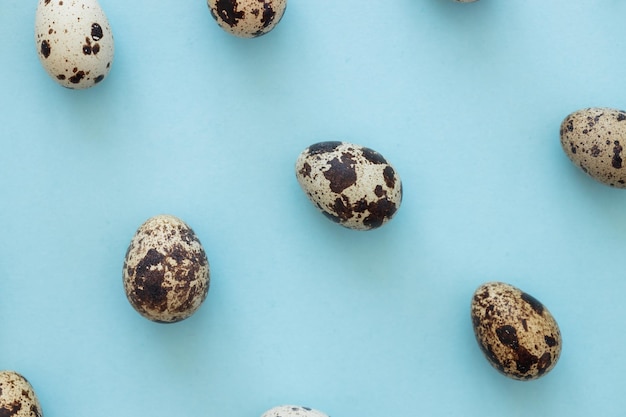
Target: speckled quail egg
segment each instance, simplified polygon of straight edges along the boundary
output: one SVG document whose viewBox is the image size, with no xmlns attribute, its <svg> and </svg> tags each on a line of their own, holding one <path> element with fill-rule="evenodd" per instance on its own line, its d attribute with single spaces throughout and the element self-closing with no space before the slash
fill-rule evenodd
<svg viewBox="0 0 626 417">
<path fill-rule="evenodd" d="M 344 227 L 357 230 L 370 230 L 381 226 L 386 223 L 395 215 L 402 201 L 402 186 L 400 178 L 391 164 L 379 153 L 369 148 L 354 144 L 336 141 L 316 143 L 304 150 L 297 159 L 295 169 L 298 182 L 308 197 L 325 216 Z"/>
<path fill-rule="evenodd" d="M 40 62 L 51 78 L 61 85 L 71 89 L 82 89 L 94 86 L 102 81 L 109 73 L 114 54 L 114 43 L 112 33 L 106 15 L 96 0 L 39 0 L 35 20 L 35 41 Z"/>
<path fill-rule="evenodd" d="M 317 410 L 307 407 L 291 405 L 284 405 L 275 407 L 265 412 L 261 417 L 328 417 L 327 415 Z"/>
<path fill-rule="evenodd" d="M 30 383 L 21 375 L 13 371 L 6 371 L 0 371 L 0 416 L 5 417 L 42 417 L 43 413 L 38 399 Z"/>
<path fill-rule="evenodd" d="M 511 285 L 500 282 L 491 282 L 482 285 L 475 291 L 471 305 L 471 317 L 477 342 L 491 365 L 503 374 L 516 380 L 530 380 L 538 378 L 552 370 L 560 357 L 562 342 L 560 330 L 554 318 L 545 306 L 532 296 Z"/>
<path fill-rule="evenodd" d="M 626 144 L 626 112 L 621 110 L 606 108 L 587 108 L 573 112 L 566 117 L 561 124 L 560 131 L 561 144 L 566 154 L 573 163 L 593 178 L 602 183 L 618 188 L 626 188 L 626 165 L 623 160 L 623 148 Z"/>
<path fill-rule="evenodd" d="M 258 37 L 271 31 L 279 22 L 283 17 L 287 4 L 287 0 L 208 0 L 207 2 L 211 14 L 221 28 L 237 37 L 248 38 Z"/>
<path fill-rule="evenodd" d="M 177 217 L 169 215 L 158 215 L 149 219 L 141 225 L 132 239 L 126 254 L 123 270 L 123 280 L 125 292 L 130 303 L 141 315 L 155 322 L 168 323 L 177 322 L 189 317 L 201 306 L 207 296 L 210 281 L 209 264 L 203 246 L 194 232 L 189 226 Z"/>
</svg>

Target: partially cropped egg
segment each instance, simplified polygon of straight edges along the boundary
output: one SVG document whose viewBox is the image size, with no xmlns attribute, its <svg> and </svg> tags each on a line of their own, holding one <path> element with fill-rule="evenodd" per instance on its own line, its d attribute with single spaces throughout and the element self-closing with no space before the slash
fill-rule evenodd
<svg viewBox="0 0 626 417">
<path fill-rule="evenodd" d="M 169 215 L 159 215 L 149 219 L 139 227 L 128 248 L 123 269 L 123 281 L 126 295 L 131 305 L 143 316 L 155 322 L 167 323 L 178 322 L 192 315 L 201 305 L 207 296 L 210 280 L 208 260 L 201 242 L 191 228 L 179 218 Z"/>
<path fill-rule="evenodd" d="M 278 406 L 266 411 L 261 417 L 329 417 L 325 413 L 308 407 L 291 405 L 285 405 L 281 406 Z"/>
<path fill-rule="evenodd" d="M 5 417 L 42 417 L 43 414 L 41 406 L 32 386 L 23 376 L 16 372 L 4 370 L 6 371 L 0 371 L 0 416 Z"/>
<path fill-rule="evenodd" d="M 211 14 L 221 28 L 227 32 L 238 37 L 245 38 L 252 38 L 260 36 L 272 31 L 282 18 L 286 9 L 287 4 L 287 0 L 207 0 L 208 6 Z"/>
<path fill-rule="evenodd" d="M 97 0 L 39 0 L 35 18 L 35 39 L 38 56 L 42 65 L 51 78 L 61 85 L 71 89 L 84 89 L 100 83 L 109 73 L 114 55 L 114 45 L 113 36 L 106 16 Z"/>
<path fill-rule="evenodd" d="M 490 282 L 480 286 L 473 295 L 471 306 L 471 317 L 476 340 L 490 364 L 504 375 L 517 380 L 529 380 L 539 378 L 553 369 L 560 357 L 562 342 L 559 326 L 547 308 L 534 297 L 509 284 L 498 282 Z"/>
<path fill-rule="evenodd" d="M 379 153 L 369 148 L 354 144 L 336 141 L 317 143 L 306 148 L 297 159 L 295 169 L 298 182 L 308 197 L 325 216 L 344 227 L 357 230 L 370 230 L 381 226 L 391 220 L 399 208 L 402 200 L 402 186 L 401 181 L 394 167 Z"/>
<path fill-rule="evenodd" d="M 596 107 L 578 110 L 568 115 L 562 122 L 560 128 L 560 139 L 563 150 L 570 160 L 584 172 L 596 180 L 610 186 L 617 188 L 626 188 L 626 155 L 624 151 L 626 144 L 626 111 L 609 108 Z"/>
</svg>

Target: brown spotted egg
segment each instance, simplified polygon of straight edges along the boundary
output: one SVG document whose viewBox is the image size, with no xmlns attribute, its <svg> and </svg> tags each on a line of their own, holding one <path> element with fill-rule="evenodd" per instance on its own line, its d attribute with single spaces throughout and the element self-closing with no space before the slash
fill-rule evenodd
<svg viewBox="0 0 626 417">
<path fill-rule="evenodd" d="M 291 405 L 284 405 L 275 407 L 263 413 L 261 417 L 328 417 L 327 415 L 317 410 L 307 407 Z"/>
<path fill-rule="evenodd" d="M 94 86 L 102 81 L 109 73 L 114 54 L 114 43 L 112 33 L 107 18 L 97 0 L 39 0 L 35 20 L 35 39 L 38 55 L 42 65 L 51 78 L 61 85 L 71 89 L 82 89 Z"/>
<path fill-rule="evenodd" d="M 570 113 L 563 121 L 560 128 L 560 140 L 564 151 L 571 161 L 583 171 L 598 181 L 617 188 L 626 188 L 626 164 L 623 160 L 623 152 L 626 145 L 626 112 L 621 110 L 606 108 L 587 108 Z"/>
<path fill-rule="evenodd" d="M 128 248 L 123 269 L 123 284 L 129 302 L 141 315 L 155 322 L 167 323 L 178 322 L 192 315 L 201 305 L 207 296 L 210 280 L 209 265 L 204 249 L 194 231 L 185 223 L 177 217 L 169 215 L 159 215 L 149 219 L 139 227 Z"/>
<path fill-rule="evenodd" d="M 471 304 L 471 317 L 477 342 L 490 364 L 504 375 L 517 380 L 530 380 L 538 378 L 549 372 L 556 364 L 560 356 L 562 343 L 560 331 L 556 321 L 546 307 L 535 298 L 511 285 L 500 282 L 492 282 L 481 285 L 475 292 Z"/>
<path fill-rule="evenodd" d="M 0 416 L 5 417 L 42 417 L 43 413 L 38 399 L 30 383 L 21 375 L 13 371 L 6 371 L 0 371 Z"/>
<path fill-rule="evenodd" d="M 221 28 L 237 37 L 248 38 L 258 37 L 271 31 L 279 22 L 283 17 L 287 4 L 287 0 L 207 0 L 208 6 L 211 14 Z"/>
<path fill-rule="evenodd" d="M 381 154 L 369 148 L 354 144 L 336 141 L 316 143 L 304 150 L 297 159 L 295 169 L 298 182 L 308 197 L 323 214 L 333 221 L 347 228 L 359 230 L 368 230 L 380 227 L 392 218 L 400 206 L 402 198 L 402 186 L 401 181 L 395 170 Z"/>
</svg>

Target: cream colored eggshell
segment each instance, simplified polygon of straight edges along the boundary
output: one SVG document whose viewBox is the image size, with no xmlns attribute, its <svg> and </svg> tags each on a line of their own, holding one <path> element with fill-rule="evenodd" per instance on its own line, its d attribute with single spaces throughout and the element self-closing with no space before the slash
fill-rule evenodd
<svg viewBox="0 0 626 417">
<path fill-rule="evenodd" d="M 626 146 L 626 112 L 621 110 L 606 108 L 587 108 L 573 112 L 566 117 L 561 124 L 560 131 L 560 139 L 563 150 L 570 160 L 583 171 L 598 181 L 610 186 L 618 188 L 626 188 L 626 161 L 624 161 L 624 146 Z"/>
<path fill-rule="evenodd" d="M 42 408 L 31 384 L 21 375 L 13 371 L 6 371 L 0 371 L 0 415 L 14 417 L 43 417 Z"/>
<path fill-rule="evenodd" d="M 35 39 L 37 52 L 42 65 L 51 78 L 61 85 L 71 89 L 82 89 L 91 87 L 101 82 L 109 73 L 114 55 L 114 41 L 108 20 L 97 0 L 39 0 L 35 18 Z"/>
<path fill-rule="evenodd" d="M 326 414 L 320 411 L 307 407 L 291 405 L 281 405 L 273 408 L 263 413 L 261 417 L 328 417 Z"/>
<path fill-rule="evenodd" d="M 287 4 L 287 0 L 207 0 L 208 7 L 213 17 L 221 28 L 230 33 L 238 37 L 247 38 L 254 38 L 265 34 L 271 31 L 279 22 L 282 18 L 286 9 Z"/>
<path fill-rule="evenodd" d="M 204 250 L 199 240 L 191 228 L 177 217 L 169 215 L 159 215 L 149 219 L 139 227 L 128 248 L 123 269 L 123 280 L 125 292 L 130 303 L 141 315 L 153 321 L 167 323 L 180 321 L 192 315 L 201 305 L 207 296 L 210 281 L 209 264 Z"/>
<path fill-rule="evenodd" d="M 310 146 L 298 156 L 295 167 L 296 177 L 302 189 L 319 210 L 330 219 L 345 227 L 357 230 L 370 230 L 386 224 L 395 214 L 399 208 L 402 200 L 402 183 L 393 166 L 387 162 L 383 156 L 374 150 L 358 145 L 341 142 L 321 142 Z"/>
<path fill-rule="evenodd" d="M 475 291 L 471 305 L 471 318 L 476 339 L 485 356 L 492 366 L 508 377 L 519 380 L 529 380 L 538 378 L 548 373 L 556 364 L 560 356 L 562 344 L 561 333 L 556 321 L 546 307 L 533 297 L 508 284 L 500 282 L 491 282 L 482 285 Z"/>
</svg>

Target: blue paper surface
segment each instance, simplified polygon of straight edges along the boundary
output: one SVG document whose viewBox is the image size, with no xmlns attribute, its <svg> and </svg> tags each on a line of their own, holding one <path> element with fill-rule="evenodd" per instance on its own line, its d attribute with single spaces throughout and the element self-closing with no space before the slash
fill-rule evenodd
<svg viewBox="0 0 626 417">
<path fill-rule="evenodd" d="M 254 40 L 237 39 L 218 28 L 204 2 L 101 0 L 115 36 L 116 54 L 110 76 L 92 90 L 72 91 L 57 86 L 39 65 L 34 43 L 35 0 L 4 0 L 0 5 L 0 285 L 0 368 L 18 370 L 33 383 L 46 416 L 201 416 L 250 417 L 279 404 L 305 404 L 334 416 L 620 416 L 626 404 L 622 391 L 626 357 L 621 331 L 626 313 L 623 258 L 626 247 L 626 192 L 599 184 L 577 169 L 560 150 L 559 125 L 568 113 L 591 106 L 626 107 L 623 1 L 521 1 L 485 0 L 461 5 L 450 0 L 402 0 L 391 2 L 290 0 L 284 18 L 271 33 Z M 206 302 L 194 316 L 176 325 L 152 324 L 134 311 L 123 293 L 121 270 L 128 242 L 143 220 L 160 213 L 171 213 L 188 222 L 203 243 L 211 266 L 211 287 Z M 393 221 L 379 229 L 366 233 L 343 229 L 320 215 L 299 188 L 293 171 L 297 155 L 311 143 L 340 139 L 376 149 L 394 165 L 404 184 L 404 201 Z M 482 356 L 473 335 L 468 308 L 474 288 L 490 280 L 506 281 L 542 300 L 559 323 L 563 337 L 562 357 L 552 372 L 535 382 L 517 382 L 499 375 Z"/>
</svg>

